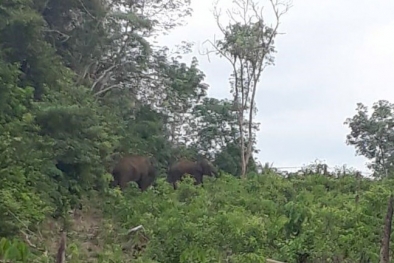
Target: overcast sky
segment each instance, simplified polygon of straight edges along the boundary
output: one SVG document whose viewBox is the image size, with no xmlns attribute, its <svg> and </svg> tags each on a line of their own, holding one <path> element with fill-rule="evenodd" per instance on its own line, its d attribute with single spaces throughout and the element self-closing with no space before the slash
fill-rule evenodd
<svg viewBox="0 0 394 263">
<path fill-rule="evenodd" d="M 273 162 L 275 167 L 297 167 L 311 163 L 318 159 L 324 161 L 330 166 L 340 166 L 344 164 L 366 172 L 366 159 L 355 156 L 355 149 L 345 143 L 349 130 L 343 123 L 347 117 L 355 115 L 356 103 L 361 102 L 370 108 L 374 102 L 384 98 L 394 103 L 394 0 L 388 0 L 320 0 L 294 0 L 292 9 L 283 18 L 279 31 L 285 33 L 276 39 L 276 65 L 267 68 L 262 76 L 256 97 L 258 111 L 256 119 L 261 123 L 257 147 L 261 150 L 257 157 L 261 163 Z M 192 4 L 194 12 L 187 25 L 176 29 L 167 36 L 160 38 L 160 44 L 172 46 L 184 40 L 196 42 L 193 54 L 184 60 L 189 62 L 192 55 L 199 59 L 200 68 L 206 75 L 205 82 L 210 85 L 209 96 L 220 98 L 230 97 L 228 80 L 231 70 L 227 61 L 211 55 L 209 63 L 207 57 L 199 54 L 205 40 L 220 36 L 211 12 L 212 8 L 212 0 L 194 0 Z M 221 0 L 221 7 L 225 8 L 226 0 Z"/>
</svg>

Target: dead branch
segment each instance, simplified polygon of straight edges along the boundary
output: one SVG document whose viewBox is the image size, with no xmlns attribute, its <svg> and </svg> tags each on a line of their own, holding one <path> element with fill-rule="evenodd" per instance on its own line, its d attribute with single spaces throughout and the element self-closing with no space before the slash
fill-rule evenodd
<svg viewBox="0 0 394 263">
<path fill-rule="evenodd" d="M 56 257 L 56 263 L 65 263 L 66 261 L 66 254 L 65 256 L 66 250 L 66 233 L 67 232 L 63 231 L 61 233 L 60 243 L 59 241 L 59 246 Z"/>
<path fill-rule="evenodd" d="M 97 96 L 98 96 L 110 90 L 115 88 L 119 88 L 122 87 L 122 84 L 115 84 L 113 85 L 112 85 L 103 89 L 100 90 L 92 95 Z"/>
<path fill-rule="evenodd" d="M 203 53 L 199 51 L 200 55 L 208 55 L 212 53 L 216 53 L 219 54 L 227 59 L 232 65 L 234 64 L 233 59 L 232 59 L 224 52 L 223 52 L 216 46 L 215 41 L 207 40 L 206 40 L 202 43 L 204 46 L 204 43 L 208 43 L 215 49 L 213 50 L 206 50 L 206 53 Z"/>
<path fill-rule="evenodd" d="M 90 73 L 92 69 L 93 66 L 97 67 L 98 63 L 99 62 L 95 60 L 95 61 L 90 62 L 84 69 L 80 75 L 79 76 L 77 82 L 78 86 L 80 84 L 82 80 L 84 80 L 89 74 L 90 76 Z"/>
<path fill-rule="evenodd" d="M 132 61 L 127 61 L 120 63 L 116 63 L 111 66 L 102 72 L 102 73 L 93 84 L 91 87 L 91 91 L 97 90 L 94 95 L 96 96 L 101 94 L 111 89 L 121 87 L 122 85 L 121 83 L 115 84 L 113 84 L 108 87 L 104 88 L 108 83 L 110 79 L 113 74 L 113 70 L 116 68 L 122 67 L 128 64 L 131 64 L 131 69 L 129 70 L 133 70 L 135 69 L 134 65 Z"/>
<path fill-rule="evenodd" d="M 96 17 L 93 16 L 88 10 L 84 4 L 81 0 L 78 0 L 84 10 L 93 20 L 97 20 Z"/>
<path fill-rule="evenodd" d="M 11 210 L 7 209 L 7 212 L 12 215 L 15 219 L 25 227 L 27 231 L 33 234 L 34 234 L 23 221 L 18 218 Z"/>
<path fill-rule="evenodd" d="M 30 241 L 29 236 L 27 233 L 22 230 L 20 230 L 21 233 L 24 237 L 25 242 L 31 247 L 37 249 L 36 245 L 35 245 Z"/>
<path fill-rule="evenodd" d="M 380 263 L 389 263 L 390 259 L 390 240 L 392 225 L 392 221 L 394 209 L 393 204 L 393 194 L 391 194 L 388 201 L 388 206 L 386 215 L 384 225 L 381 243 L 380 256 Z"/>
<path fill-rule="evenodd" d="M 24 239 L 25 242 L 32 248 L 45 253 L 47 251 L 44 249 L 40 248 L 35 245 L 30 241 L 30 237 L 31 235 L 32 236 L 37 236 L 36 234 L 29 229 L 27 225 L 14 214 L 11 210 L 7 209 L 8 213 L 12 215 L 15 219 L 23 225 L 26 231 L 22 230 L 18 231 L 23 235 Z M 42 241 L 42 236 L 40 232 L 39 233 Z M 27 233 L 28 232 L 30 233 L 30 236 L 29 236 L 29 234 Z"/>
<path fill-rule="evenodd" d="M 93 84 L 91 88 L 92 92 L 98 84 L 99 83 L 109 74 L 111 70 L 115 68 L 117 65 L 115 64 L 113 65 L 104 71 L 101 75 Z"/>
<path fill-rule="evenodd" d="M 274 259 L 266 259 L 266 262 L 269 263 L 285 263 L 285 262 L 273 260 Z"/>
<path fill-rule="evenodd" d="M 143 226 L 141 225 L 139 225 L 135 227 L 130 229 L 125 235 L 129 235 L 135 233 L 140 230 L 145 230 Z M 128 243 L 124 244 L 122 249 L 125 250 L 127 250 L 133 247 L 133 239 L 131 238 L 126 242 Z M 142 233 L 137 233 L 141 241 L 141 237 L 145 243 L 149 239 Z"/>
<path fill-rule="evenodd" d="M 63 40 L 61 40 L 61 43 L 63 43 L 67 41 L 70 37 L 70 36 L 66 34 L 59 31 L 60 30 L 50 29 L 43 29 L 43 32 L 51 32 L 59 34 L 62 38 L 63 36 Z"/>
<path fill-rule="evenodd" d="M 39 12 L 42 14 L 45 12 L 50 1 L 51 0 L 46 0 L 42 7 L 42 10 Z"/>
<path fill-rule="evenodd" d="M 141 229 L 145 230 L 144 229 L 142 225 L 138 225 L 140 226 L 137 226 L 131 229 L 126 233 L 129 234 L 130 234 L 139 230 Z"/>
</svg>

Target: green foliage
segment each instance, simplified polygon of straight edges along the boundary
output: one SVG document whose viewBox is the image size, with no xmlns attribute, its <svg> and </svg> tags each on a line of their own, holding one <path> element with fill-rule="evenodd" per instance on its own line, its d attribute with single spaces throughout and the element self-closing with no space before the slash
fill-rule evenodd
<svg viewBox="0 0 394 263">
<path fill-rule="evenodd" d="M 32 262 L 39 259 L 32 253 L 43 254 L 37 249 L 29 253 L 27 245 L 37 248 L 28 238 L 46 218 L 59 216 L 67 220 L 69 210 L 80 205 L 83 198 L 96 196 L 93 202 L 101 205 L 107 220 L 116 223 L 101 240 L 100 252 L 83 256 L 83 247 L 71 241 L 67 245 L 68 262 L 131 262 L 264 262 L 267 257 L 289 262 L 301 262 L 306 259 L 312 262 L 374 262 L 378 260 L 381 230 L 387 199 L 394 184 L 390 179 L 375 181 L 344 174 L 338 178 L 315 175 L 282 177 L 269 171 L 259 176 L 253 157 L 257 124 L 253 122 L 255 106 L 251 100 L 263 67 L 272 61 L 274 30 L 260 21 L 248 25 L 234 24 L 225 29 L 223 40 L 217 44 L 223 55 L 234 58 L 234 74 L 239 76 L 231 86 L 242 90 L 234 91 L 234 102 L 207 97 L 207 87 L 195 57 L 189 65 L 182 62 L 180 56 L 172 57 L 167 47 L 156 46 L 148 38 L 174 27 L 186 16 L 190 15 L 190 1 L 145 1 L 142 6 L 140 2 L 72 0 L 9 0 L 0 2 L 0 236 L 9 238 L 0 240 L 0 260 L 18 262 Z M 210 158 L 225 173 L 219 178 L 206 178 L 204 187 L 194 186 L 190 178 L 185 180 L 176 192 L 162 177 L 157 181 L 157 185 L 142 194 L 132 182 L 124 193 L 108 189 L 109 173 L 118 156 L 125 154 L 138 154 L 152 156 L 156 159 L 160 177 L 166 174 L 168 165 L 180 158 L 195 159 L 200 153 Z M 374 108 L 374 114 L 369 119 L 365 107 L 360 106 L 358 115 L 349 122 L 352 130 L 349 140 L 361 153 L 372 159 L 375 170 L 391 170 L 391 151 L 392 105 L 381 100 Z M 247 180 L 239 180 L 235 176 L 245 172 L 240 162 L 246 155 L 240 151 L 240 145 L 251 148 Z M 190 47 L 186 41 L 179 49 L 186 53 Z M 144 228 L 127 232 L 139 224 Z M 42 254 L 43 261 L 48 262 L 48 255 Z M 246 110 L 250 111 L 250 119 L 245 118 Z M 243 95 L 245 99 L 240 107 L 239 100 Z M 22 234 L 27 244 L 18 239 Z"/>
<path fill-rule="evenodd" d="M 51 165 L 47 166 L 46 173 L 50 180 L 56 181 L 57 187 L 52 196 L 61 207 L 61 209 L 68 210 L 68 203 L 63 202 L 69 199 L 71 207 L 75 205 L 79 202 L 74 198 L 81 197 L 81 194 L 92 189 L 101 189 L 106 186 L 107 182 L 103 177 L 106 172 L 105 159 L 112 151 L 117 138 L 113 136 L 105 118 L 105 113 L 83 87 L 74 88 L 71 84 L 66 81 L 60 86 L 64 89 L 58 92 L 54 92 L 42 98 L 42 102 L 36 103 L 37 109 L 36 122 L 40 129 L 40 135 L 44 138 L 45 142 L 44 149 L 51 149 L 50 152 Z"/>
<path fill-rule="evenodd" d="M 38 129 L 34 124 L 33 117 L 29 111 L 32 101 L 32 89 L 28 88 L 24 89 L 19 87 L 17 83 L 18 71 L 15 66 L 11 66 L 4 63 L 4 61 L 0 60 L 0 126 L 0 219 L 0 235 L 5 236 L 13 234 L 19 228 L 25 227 L 29 223 L 37 222 L 43 219 L 49 208 L 41 199 L 45 193 L 36 187 L 43 183 L 44 176 L 40 169 L 46 164 L 43 155 L 39 150 L 34 148 L 35 144 L 40 142 L 41 138 L 35 135 L 35 131 Z"/>
<path fill-rule="evenodd" d="M 16 239 L 12 240 L 8 240 L 4 238 L 0 238 L 0 260 L 3 262 L 19 262 L 26 263 L 31 262 L 32 258 L 32 255 L 29 250 L 27 246 L 22 242 Z"/>
<path fill-rule="evenodd" d="M 235 176 L 240 176 L 242 171 L 241 162 L 241 154 L 239 150 L 239 139 L 234 142 L 229 143 L 216 154 L 214 164 L 218 166 L 218 168 L 227 173 L 231 174 Z M 248 161 L 247 170 L 249 172 L 257 172 L 258 165 L 252 155 Z M 257 150 L 254 152 L 258 152 Z"/>
<path fill-rule="evenodd" d="M 92 189 L 102 191 L 108 187 L 109 173 L 117 156 L 128 153 L 155 156 L 161 174 L 165 173 L 168 165 L 175 156 L 184 156 L 193 150 L 173 143 L 174 137 L 169 128 L 172 124 L 179 125 L 170 117 L 181 116 L 206 94 L 206 87 L 202 82 L 205 76 L 198 68 L 197 59 L 188 65 L 168 56 L 168 48 L 154 47 L 146 38 L 162 30 L 169 31 L 186 16 L 190 15 L 190 1 L 171 1 L 140 4 L 115 1 L 110 4 L 100 1 L 75 0 L 61 1 L 21 0 L 0 2 L 0 151 L 0 236 L 13 236 L 38 224 L 48 215 L 66 217 L 70 208 L 78 207 L 82 197 L 89 194 Z"/>
<path fill-rule="evenodd" d="M 197 132 L 198 139 L 195 143 L 198 150 L 206 154 L 214 153 L 224 147 L 229 143 L 234 142 L 239 136 L 239 131 L 237 125 L 237 116 L 232 102 L 227 100 L 220 100 L 213 98 L 204 98 L 203 102 L 195 107 L 193 110 L 193 114 L 194 118 L 193 127 Z"/>
<path fill-rule="evenodd" d="M 170 185 L 163 180 L 159 181 L 156 188 L 140 193 L 136 187 L 129 188 L 124 195 L 110 198 L 105 208 L 121 227 L 118 231 L 125 232 L 141 224 L 144 228 L 132 233 L 136 245 L 142 242 L 136 237 L 143 235 L 149 239 L 143 252 L 134 255 L 144 262 L 151 260 L 158 262 L 227 262 L 265 262 L 265 258 L 273 258 L 287 262 L 300 262 L 301 258 L 308 258 L 308 262 L 331 262 L 336 259 L 345 262 L 361 262 L 376 261 L 379 256 L 379 249 L 382 224 L 386 211 L 386 204 L 393 182 L 388 180 L 383 182 L 359 179 L 353 176 L 343 176 L 339 178 L 333 178 L 320 175 L 311 175 L 298 178 L 288 179 L 272 174 L 263 175 L 249 174 L 248 180 L 241 180 L 227 174 L 218 179 L 207 178 L 203 187 L 196 187 L 190 178 L 181 183 L 178 191 L 173 191 Z"/>
<path fill-rule="evenodd" d="M 216 41 L 219 48 L 224 54 L 235 57 L 251 64 L 247 66 L 254 67 L 258 65 L 261 66 L 262 60 L 267 56 L 267 64 L 273 64 L 273 58 L 271 53 L 275 52 L 274 46 L 272 42 L 275 33 L 274 29 L 266 25 L 262 17 L 257 17 L 258 21 L 249 24 L 245 24 L 238 22 L 228 25 L 223 33 L 224 33 L 224 39 Z"/>
<path fill-rule="evenodd" d="M 195 140 L 191 147 L 196 149 L 197 152 L 211 159 L 214 159 L 214 163 L 223 171 L 240 177 L 242 169 L 241 166 L 240 140 L 240 134 L 238 125 L 237 112 L 233 102 L 228 100 L 220 100 L 213 98 L 204 98 L 201 104 L 197 105 L 193 109 L 193 120 L 191 126 L 195 132 Z M 252 155 L 249 160 L 247 168 L 248 172 L 256 172 L 256 164 Z M 252 144 L 252 153 L 258 152 Z M 254 132 L 258 131 L 256 126 L 253 127 Z"/>
<path fill-rule="evenodd" d="M 392 155 L 394 148 L 394 144 L 392 139 L 394 135 L 393 132 L 394 123 L 393 119 L 394 113 L 394 105 L 385 100 L 381 100 L 373 104 L 373 113 L 369 116 L 367 107 L 360 103 L 357 104 L 357 114 L 353 117 L 346 120 L 345 124 L 347 124 L 351 130 L 350 134 L 347 137 L 347 143 L 354 146 L 356 149 L 358 154 L 364 156 L 372 161 L 369 166 L 375 171 L 375 177 L 384 177 L 391 176 L 394 171 L 394 159 Z"/>
</svg>

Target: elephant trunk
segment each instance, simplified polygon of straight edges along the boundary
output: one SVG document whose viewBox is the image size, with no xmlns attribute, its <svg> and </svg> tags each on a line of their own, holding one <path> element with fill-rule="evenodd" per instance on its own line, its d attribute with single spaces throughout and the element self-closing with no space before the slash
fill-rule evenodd
<svg viewBox="0 0 394 263">
<path fill-rule="evenodd" d="M 214 166 L 212 170 L 212 174 L 214 177 L 218 177 L 218 169 L 215 167 Z"/>
</svg>

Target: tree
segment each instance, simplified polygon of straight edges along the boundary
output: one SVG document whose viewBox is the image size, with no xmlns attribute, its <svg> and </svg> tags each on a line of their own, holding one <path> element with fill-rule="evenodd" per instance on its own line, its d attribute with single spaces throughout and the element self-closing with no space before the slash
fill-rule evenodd
<svg viewBox="0 0 394 263">
<path fill-rule="evenodd" d="M 277 36 L 281 17 L 288 11 L 291 6 L 291 2 L 283 2 L 279 0 L 270 0 L 275 19 L 274 25 L 270 26 L 266 23 L 262 7 L 252 0 L 232 0 L 237 10 L 226 10 L 230 20 L 229 26 L 223 26 L 220 20 L 221 16 L 221 12 L 218 8 L 218 2 L 215 3 L 214 16 L 218 26 L 224 38 L 220 40 L 208 41 L 214 48 L 206 53 L 214 52 L 221 57 L 225 57 L 230 63 L 232 67 L 232 73 L 230 79 L 231 92 L 233 96 L 234 103 L 237 113 L 238 127 L 240 135 L 240 148 L 242 164 L 242 177 L 246 176 L 246 169 L 250 157 L 252 153 L 252 147 L 255 143 L 255 136 L 253 132 L 253 121 L 257 108 L 255 104 L 255 97 L 258 83 L 265 68 L 274 63 L 273 53 L 275 52 L 274 41 Z"/>
<path fill-rule="evenodd" d="M 237 176 L 241 176 L 241 157 L 238 145 L 239 145 L 240 135 L 237 126 L 237 112 L 232 101 L 225 99 L 221 100 L 207 97 L 203 99 L 202 103 L 195 106 L 192 113 L 193 117 L 190 124 L 194 140 L 194 142 L 190 145 L 197 150 L 199 154 L 201 154 L 210 159 L 214 160 L 214 162 L 222 171 L 230 173 Z M 256 165 L 251 154 L 248 170 L 256 171 Z M 259 152 L 253 147 L 251 152 L 256 153 Z M 253 126 L 254 132 L 257 130 L 257 125 Z"/>
<path fill-rule="evenodd" d="M 192 113 L 193 117 L 190 125 L 195 139 L 193 146 L 202 154 L 213 159 L 215 154 L 219 152 L 231 142 L 233 142 L 239 137 L 239 133 L 237 129 L 237 119 L 236 112 L 234 109 L 232 101 L 226 100 L 221 100 L 214 98 L 204 98 L 201 104 L 195 106 Z"/>
<path fill-rule="evenodd" d="M 76 74 L 76 82 L 88 86 L 94 97 L 98 99 L 102 107 L 106 108 L 111 116 L 109 122 L 114 121 L 113 128 L 121 139 L 117 148 L 129 152 L 138 152 L 138 146 L 147 143 L 152 145 L 154 140 L 148 142 L 133 131 L 140 121 L 136 115 L 146 110 L 154 115 L 156 111 L 166 129 L 157 128 L 163 133 L 158 137 L 176 142 L 183 139 L 178 131 L 185 123 L 185 112 L 190 111 L 191 104 L 205 94 L 207 87 L 202 82 L 204 75 L 197 67 L 197 60 L 193 60 L 190 66 L 180 62 L 180 57 L 170 57 L 168 48 L 159 46 L 151 39 L 159 34 L 164 33 L 183 23 L 184 18 L 191 15 L 190 1 L 171 0 L 167 1 L 155 1 L 149 0 L 137 1 L 99 1 L 77 0 L 66 1 L 60 5 L 51 0 L 46 2 L 40 9 L 46 22 L 46 39 L 55 47 L 57 52 L 65 62 Z M 188 43 L 183 43 L 179 49 L 188 50 Z M 155 152 L 152 147 L 141 147 L 146 151 L 151 150 Z"/>
<path fill-rule="evenodd" d="M 386 177 L 393 172 L 394 164 L 394 105 L 385 100 L 381 100 L 373 104 L 373 113 L 368 117 L 368 108 L 361 103 L 357 103 L 357 114 L 351 118 L 347 118 L 344 124 L 347 124 L 351 130 L 350 134 L 347 135 L 347 145 L 353 145 L 356 149 L 356 154 L 364 156 L 373 161 L 368 166 L 373 169 L 375 177 Z"/>
<path fill-rule="evenodd" d="M 180 62 L 174 58 L 172 58 L 164 64 L 162 64 L 160 69 L 157 69 L 160 77 L 160 84 L 156 86 L 154 96 L 156 109 L 167 116 L 167 127 L 169 130 L 169 139 L 173 145 L 185 145 L 191 142 L 191 137 L 186 135 L 189 133 L 189 124 L 193 109 L 206 95 L 208 87 L 203 81 L 206 75 L 198 68 L 198 62 L 196 58 L 193 58 L 190 66 Z"/>
<path fill-rule="evenodd" d="M 181 62 L 179 57 L 171 58 L 166 47 L 158 47 L 149 39 L 161 32 L 171 30 L 184 17 L 190 15 L 189 1 L 172 0 L 166 1 L 101 1 L 79 0 L 56 1 L 27 0 L 15 1 L 0 1 L 0 200 L 0 233 L 3 237 L 27 232 L 48 215 L 67 217 L 70 208 L 80 205 L 81 198 L 95 190 L 102 190 L 107 187 L 112 158 L 115 154 L 136 153 L 155 156 L 161 168 L 166 167 L 169 158 L 190 151 L 182 147 L 174 148 L 169 139 L 169 116 L 184 114 L 183 109 L 191 110 L 193 104 L 206 93 L 207 86 L 203 82 L 204 74 L 199 70 L 196 59 L 190 66 Z"/>
<path fill-rule="evenodd" d="M 44 200 L 51 188 L 47 187 L 50 183 L 43 172 L 44 167 L 48 165 L 45 154 L 36 146 L 42 142 L 42 138 L 36 133 L 38 129 L 34 122 L 34 116 L 31 111 L 34 91 L 31 87 L 22 87 L 18 85 L 20 74 L 17 65 L 12 65 L 5 63 L 3 59 L 0 59 L 0 236 L 5 237 L 15 235 L 26 225 L 37 223 L 44 219 L 46 214 L 52 210 Z"/>
<path fill-rule="evenodd" d="M 130 95 L 136 96 L 140 91 L 139 87 L 151 79 L 152 64 L 153 45 L 148 39 L 169 31 L 178 25 L 184 23 L 183 19 L 191 15 L 190 0 L 184 1 L 177 0 L 161 1 L 144 0 L 140 1 L 121 0 L 107 1 L 73 0 L 61 1 L 49 0 L 37 5 L 38 12 L 43 15 L 46 25 L 44 32 L 48 41 L 54 46 L 58 54 L 62 56 L 67 66 L 77 73 L 79 83 L 83 83 L 89 86 L 95 96 L 100 96 L 114 89 L 126 89 L 131 90 Z"/>
<path fill-rule="evenodd" d="M 11 177 L 23 178 L 24 173 L 28 174 L 28 184 L 31 191 L 28 195 L 36 192 L 44 205 L 66 216 L 69 205 L 77 205 L 80 197 L 85 191 L 106 183 L 103 177 L 105 171 L 102 160 L 110 151 L 115 139 L 104 121 L 105 115 L 86 87 L 78 85 L 74 82 L 75 73 L 64 66 L 64 60 L 46 39 L 45 33 L 48 28 L 39 4 L 33 6 L 32 1 L 26 1 L 8 1 L 0 3 L 0 20 L 9 22 L 0 23 L 0 40 L 1 58 L 4 65 L 3 71 L 8 68 L 9 73 L 2 77 L 2 100 L 13 99 L 4 105 L 12 105 L 10 114 L 0 111 L 1 118 L 7 118 L 5 123 L 13 126 L 7 128 L 4 134 L 8 133 L 12 142 L 15 138 L 20 142 L 13 145 L 14 153 L 5 153 L 11 162 L 8 166 L 5 161 L 8 173 L 3 179 L 12 183 Z M 19 198 L 14 207 L 16 211 L 10 211 L 17 215 L 23 214 L 26 202 Z M 26 194 L 20 186 L 16 188 L 9 184 L 5 184 L 4 192 L 21 190 L 21 194 Z M 18 112 L 23 112 L 25 120 L 21 122 Z M 14 91 L 7 90 L 11 85 L 15 86 Z M 34 97 L 29 97 L 31 91 Z"/>
</svg>

